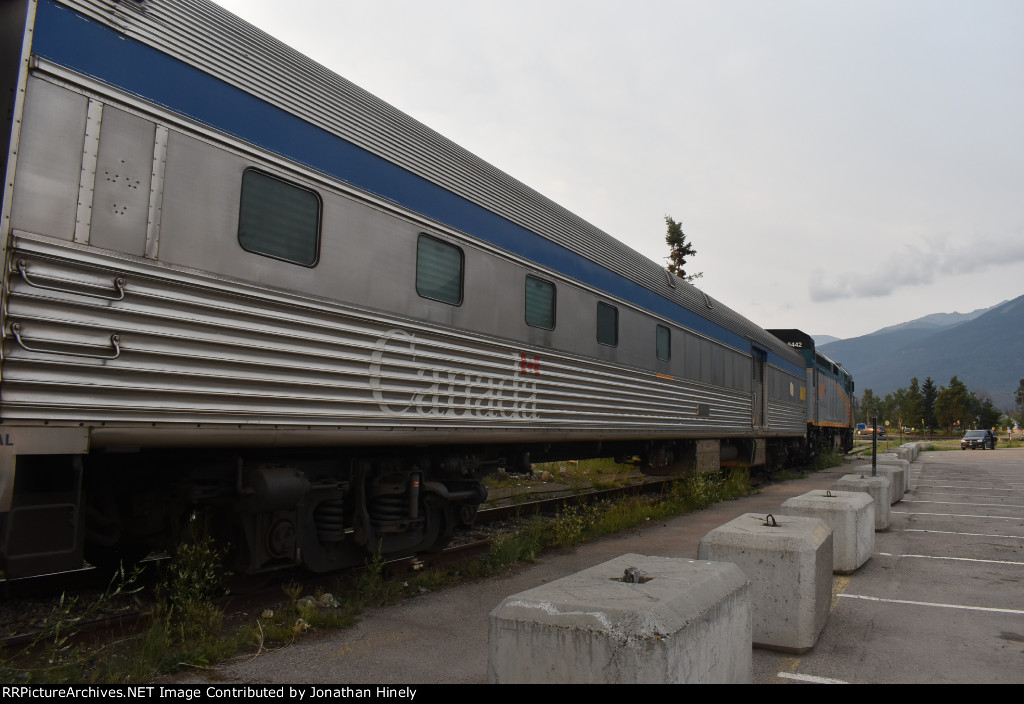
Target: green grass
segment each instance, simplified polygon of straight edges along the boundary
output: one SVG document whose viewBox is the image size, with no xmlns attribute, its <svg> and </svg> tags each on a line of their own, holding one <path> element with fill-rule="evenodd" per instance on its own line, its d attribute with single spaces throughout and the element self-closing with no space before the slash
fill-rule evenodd
<svg viewBox="0 0 1024 704">
<path fill-rule="evenodd" d="M 616 501 L 600 501 L 582 505 L 567 504 L 552 517 L 533 516 L 519 526 L 493 539 L 489 555 L 479 564 L 469 570 L 475 576 L 493 575 L 518 561 L 532 561 L 546 549 L 567 549 L 638 526 L 701 509 L 721 501 L 748 495 L 751 489 L 747 468 L 736 468 L 725 474 L 688 476 L 674 479 L 660 495 L 631 497 Z"/>
<path fill-rule="evenodd" d="M 46 684 L 95 681 L 90 675 L 101 655 L 106 655 L 107 646 L 89 643 L 80 637 L 82 627 L 103 613 L 108 615 L 113 611 L 131 609 L 130 598 L 141 590 L 136 585 L 141 573 L 137 570 L 128 573 L 122 568 L 114 577 L 103 594 L 87 603 L 81 602 L 78 596 L 62 594 L 52 608 L 33 640 L 19 651 L 0 653 L 0 682 L 7 684 Z"/>
<path fill-rule="evenodd" d="M 836 450 L 827 450 L 816 455 L 813 459 L 811 465 L 812 471 L 821 471 L 832 467 L 841 466 L 844 462 L 844 455 Z"/>
<path fill-rule="evenodd" d="M 636 463 L 618 463 L 611 458 L 584 460 L 573 460 L 533 464 L 533 476 L 513 475 L 499 472 L 489 476 L 483 481 L 489 490 L 504 490 L 502 500 L 507 502 L 537 486 L 546 484 L 561 485 L 576 493 L 582 493 L 586 491 L 616 488 L 638 483 L 643 481 L 643 476 Z"/>
<path fill-rule="evenodd" d="M 933 451 L 960 450 L 960 438 L 946 438 L 912 437 L 906 436 L 904 442 L 912 442 L 931 443 Z M 996 449 L 1012 449 L 1024 447 L 1024 440 L 1019 436 L 1015 436 L 1013 440 L 1007 442 L 1005 432 L 1000 434 Z M 870 442 L 861 448 L 860 443 L 855 443 L 855 451 L 859 450 L 860 454 L 870 456 L 871 452 Z M 898 437 L 890 437 L 888 450 L 899 447 Z M 886 451 L 885 441 L 880 441 L 878 449 L 879 453 Z"/>
</svg>

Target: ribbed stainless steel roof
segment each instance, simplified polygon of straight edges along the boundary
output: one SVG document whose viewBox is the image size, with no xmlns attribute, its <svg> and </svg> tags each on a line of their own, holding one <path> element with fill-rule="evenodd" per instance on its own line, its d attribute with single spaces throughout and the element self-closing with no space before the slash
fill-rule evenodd
<svg viewBox="0 0 1024 704">
<path fill-rule="evenodd" d="M 663 267 L 397 109 L 213 3 L 201 0 L 63 0 L 64 4 L 96 20 L 314 124 L 554 242 L 790 359 L 800 365 L 803 361 L 785 345 L 748 320 L 679 278 L 671 288 Z"/>
</svg>

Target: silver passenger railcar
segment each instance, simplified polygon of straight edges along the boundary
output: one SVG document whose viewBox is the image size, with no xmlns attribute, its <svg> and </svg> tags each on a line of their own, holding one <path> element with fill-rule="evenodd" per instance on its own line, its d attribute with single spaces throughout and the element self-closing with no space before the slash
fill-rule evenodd
<svg viewBox="0 0 1024 704">
<path fill-rule="evenodd" d="M 803 441 L 807 426 L 804 361 L 788 346 L 701 291 L 398 111 L 205 0 L 18 0 L 2 5 L 0 75 L 6 107 L 1 225 L 4 261 L 0 387 L 0 568 L 13 577 L 129 558 L 180 540 L 189 516 L 204 512 L 214 532 L 237 547 L 235 570 L 253 573 L 297 564 L 321 571 L 360 561 L 379 546 L 388 554 L 430 549 L 470 522 L 486 495 L 480 479 L 497 466 L 520 468 L 539 459 L 641 454 L 653 468 L 682 463 L 712 467 L 732 457 L 756 464 Z"/>
</svg>

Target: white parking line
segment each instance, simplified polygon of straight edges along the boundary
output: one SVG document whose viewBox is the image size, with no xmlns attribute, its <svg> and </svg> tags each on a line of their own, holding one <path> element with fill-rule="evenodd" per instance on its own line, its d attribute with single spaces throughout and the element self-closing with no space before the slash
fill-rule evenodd
<svg viewBox="0 0 1024 704">
<path fill-rule="evenodd" d="M 843 593 L 838 595 L 840 598 L 848 598 L 872 601 L 886 603 L 891 603 L 954 609 L 963 610 L 1019 614 L 1024 615 L 1024 610 L 950 604 L 937 603 L 883 598 L 861 595 Z"/>
<path fill-rule="evenodd" d="M 951 505 L 978 506 L 990 506 L 1010 508 L 1024 508 L 1024 505 L 981 503 L 962 502 L 942 501 L 937 501 L 917 499 L 903 499 L 902 503 L 937 503 Z"/>
<path fill-rule="evenodd" d="M 963 477 L 957 476 L 936 476 L 933 474 L 920 475 L 923 481 L 931 483 L 947 482 L 966 483 L 993 483 L 997 482 L 1010 487 L 1021 486 L 1020 476 L 1010 479 L 1004 477 L 989 475 Z"/>
<path fill-rule="evenodd" d="M 941 482 L 973 483 L 990 483 L 997 482 L 1006 485 L 1014 486 L 1019 483 L 1007 479 L 1002 477 L 988 475 L 980 476 L 968 476 L 964 477 L 958 476 L 937 476 L 933 473 L 919 475 L 923 482 L 939 484 Z"/>
<path fill-rule="evenodd" d="M 895 532 L 910 532 L 933 533 L 964 536 L 975 537 L 986 537 L 1003 538 L 1015 540 L 1024 540 L 1024 535 L 1012 535 L 990 534 L 967 533 L 961 532 L 920 529 L 908 529 L 910 528 Z"/>
<path fill-rule="evenodd" d="M 956 485 L 940 485 L 918 484 L 914 489 L 928 488 L 965 489 L 980 488 L 989 491 L 1017 491 L 1017 489 L 1008 489 L 997 487 L 984 487 Z"/>
<path fill-rule="evenodd" d="M 962 517 L 1001 520 L 1011 520 L 1022 521 L 1024 518 L 1018 517 L 1012 517 L 990 516 L 975 514 L 958 514 L 938 513 L 899 511 L 890 511 L 890 514 L 917 515 L 924 516 Z"/>
<path fill-rule="evenodd" d="M 958 557 L 909 554 L 903 554 L 899 555 L 890 553 L 879 552 L 878 555 L 895 557 L 900 558 L 914 558 L 933 559 L 957 561 L 985 563 L 990 563 L 1008 565 L 1024 566 L 1024 562 L 1020 562 L 1000 560 L 995 560 L 968 558 Z"/>
<path fill-rule="evenodd" d="M 980 495 L 975 492 L 970 492 L 966 491 L 960 492 L 921 492 L 915 489 L 915 495 L 922 496 L 951 496 L 955 497 L 962 496 L 969 496 L 974 498 L 983 499 L 1008 498 L 1014 498 L 1011 496 L 998 496 Z"/>
<path fill-rule="evenodd" d="M 1021 480 L 1023 475 L 1018 470 L 1014 468 L 1017 463 L 1009 468 L 1005 467 L 991 467 L 985 470 L 951 469 L 925 468 L 925 471 L 938 477 L 975 477 L 979 476 L 984 477 L 993 476 L 1017 480 Z"/>
<path fill-rule="evenodd" d="M 788 679 L 821 684 L 849 684 L 849 682 L 831 678 L 796 673 L 780 672 L 776 675 L 784 679 Z"/>
</svg>

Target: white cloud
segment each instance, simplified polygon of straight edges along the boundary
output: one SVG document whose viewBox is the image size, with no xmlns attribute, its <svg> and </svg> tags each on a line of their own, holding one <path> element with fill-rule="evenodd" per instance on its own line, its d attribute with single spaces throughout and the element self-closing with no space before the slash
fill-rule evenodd
<svg viewBox="0 0 1024 704">
<path fill-rule="evenodd" d="M 921 242 L 915 247 L 903 245 L 895 252 L 883 252 L 877 264 L 861 271 L 833 273 L 817 268 L 811 272 L 808 283 L 811 300 L 818 302 L 826 302 L 850 299 L 886 297 L 901 289 L 933 285 L 940 279 L 948 281 L 967 274 L 991 272 L 993 276 L 1004 276 L 1003 268 L 1024 263 L 1024 233 L 1012 235 L 965 238 L 954 241 L 947 237 L 937 237 L 929 242 Z M 1011 275 L 1016 275 L 1024 294 L 1024 280 L 1018 267 Z"/>
</svg>

